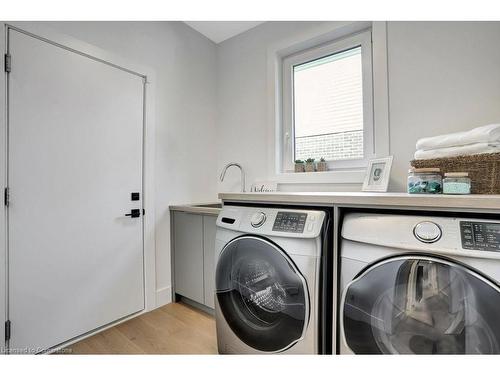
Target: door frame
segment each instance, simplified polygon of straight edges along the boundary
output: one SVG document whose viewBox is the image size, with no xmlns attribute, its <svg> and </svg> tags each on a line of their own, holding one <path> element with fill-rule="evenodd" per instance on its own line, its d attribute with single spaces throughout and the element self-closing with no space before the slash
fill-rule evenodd
<svg viewBox="0 0 500 375">
<path fill-rule="evenodd" d="M 133 315 L 134 317 L 157 307 L 156 298 L 155 220 L 156 222 L 155 205 L 155 96 L 156 73 L 153 68 L 136 63 L 95 46 L 61 33 L 51 28 L 36 22 L 3 22 L 1 28 L 0 47 L 3 64 L 8 45 L 8 29 L 15 30 L 68 50 L 140 76 L 144 79 L 143 145 L 143 205 L 145 212 L 143 219 L 144 288 L 145 310 Z M 4 323 L 8 318 L 8 267 L 7 234 L 7 211 L 4 204 L 0 204 L 0 271 L 0 335 L 0 355 L 4 348 L 5 327 Z M 0 128 L 0 186 L 3 196 L 3 190 L 7 185 L 8 151 L 8 100 L 7 73 L 3 72 L 0 76 Z M 92 332 L 91 334 L 104 329 L 130 318 L 130 316 Z M 86 334 L 72 341 L 77 341 L 89 334 Z"/>
</svg>

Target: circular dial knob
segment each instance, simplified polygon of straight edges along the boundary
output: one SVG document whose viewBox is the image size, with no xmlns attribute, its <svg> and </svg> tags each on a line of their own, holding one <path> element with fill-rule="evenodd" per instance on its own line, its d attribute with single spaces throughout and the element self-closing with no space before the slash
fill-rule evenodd
<svg viewBox="0 0 500 375">
<path fill-rule="evenodd" d="M 257 212 L 253 214 L 250 221 L 252 226 L 256 228 L 262 226 L 266 220 L 266 214 L 262 212 Z"/>
<path fill-rule="evenodd" d="M 414 234 L 417 239 L 422 242 L 428 243 L 432 243 L 437 241 L 441 238 L 442 234 L 441 228 L 435 223 L 428 221 L 424 221 L 417 224 L 414 228 Z"/>
</svg>

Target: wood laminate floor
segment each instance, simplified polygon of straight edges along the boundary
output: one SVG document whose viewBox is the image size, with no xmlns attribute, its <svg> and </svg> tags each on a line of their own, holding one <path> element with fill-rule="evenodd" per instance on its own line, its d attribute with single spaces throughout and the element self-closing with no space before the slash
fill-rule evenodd
<svg viewBox="0 0 500 375">
<path fill-rule="evenodd" d="M 183 303 L 172 303 L 132 319 L 74 344 L 66 349 L 73 354 L 216 354 L 217 350 L 215 326 L 215 319 L 208 314 Z"/>
</svg>

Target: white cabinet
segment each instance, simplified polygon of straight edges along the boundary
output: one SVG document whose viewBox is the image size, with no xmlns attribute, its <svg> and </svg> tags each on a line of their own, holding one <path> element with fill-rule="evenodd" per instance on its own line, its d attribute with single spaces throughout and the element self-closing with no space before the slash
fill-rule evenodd
<svg viewBox="0 0 500 375">
<path fill-rule="evenodd" d="M 174 211 L 172 216 L 173 220 L 173 255 L 174 293 L 214 309 L 215 270 L 215 243 L 216 221 L 217 216 L 213 215 L 192 213 L 178 211 Z"/>
<path fill-rule="evenodd" d="M 183 212 L 175 212 L 174 217 L 174 283 L 175 293 L 179 294 L 200 303 L 204 303 L 203 253 L 203 219 L 201 215 Z"/>
</svg>

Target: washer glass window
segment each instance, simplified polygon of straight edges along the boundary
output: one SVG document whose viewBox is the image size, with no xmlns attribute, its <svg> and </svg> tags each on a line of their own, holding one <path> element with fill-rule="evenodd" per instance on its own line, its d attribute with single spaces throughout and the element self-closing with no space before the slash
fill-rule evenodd
<svg viewBox="0 0 500 375">
<path fill-rule="evenodd" d="M 226 245 L 219 258 L 216 271 L 216 292 L 218 303 L 226 321 L 233 331 L 244 343 L 257 350 L 269 352 L 279 351 L 287 348 L 302 338 L 308 321 L 309 305 L 306 283 L 304 278 L 286 254 L 271 242 L 258 237 L 244 236 L 236 239 Z"/>
<path fill-rule="evenodd" d="M 497 286 L 477 273 L 461 265 L 437 258 L 417 257 L 397 257 L 375 264 L 369 268 L 348 285 L 343 302 L 343 319 L 344 339 L 353 352 L 363 354 L 487 354 L 500 353 L 500 320 L 498 314 L 500 303 L 500 291 Z"/>
</svg>

